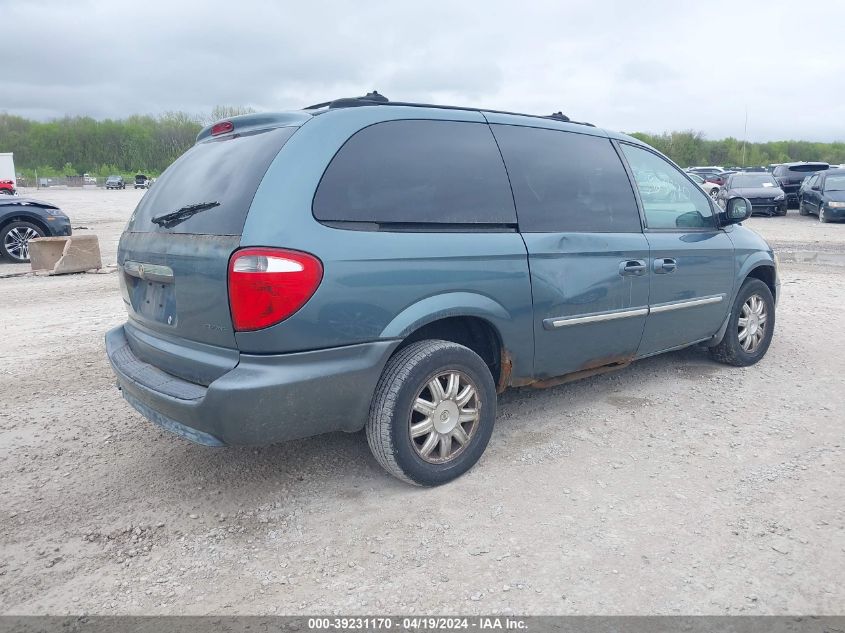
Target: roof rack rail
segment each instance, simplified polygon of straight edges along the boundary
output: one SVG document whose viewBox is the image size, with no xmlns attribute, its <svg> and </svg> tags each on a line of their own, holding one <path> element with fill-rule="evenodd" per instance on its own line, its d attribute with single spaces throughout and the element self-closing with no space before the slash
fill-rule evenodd
<svg viewBox="0 0 845 633">
<path fill-rule="evenodd" d="M 595 127 L 592 123 L 577 121 L 571 119 L 560 111 L 554 113 L 550 115 L 534 115 L 522 113 L 481 108 L 412 102 L 392 101 L 374 90 L 363 96 L 340 98 L 308 106 L 303 110 L 313 110 L 325 108 L 331 109 L 362 106 L 377 105 L 419 107 L 493 113 L 549 119 L 581 125 Z"/>
<path fill-rule="evenodd" d="M 553 119 L 562 121 L 567 122 L 571 121 L 569 117 L 565 115 L 560 111 L 553 113 L 543 118 Z"/>
<path fill-rule="evenodd" d="M 383 95 L 379 94 L 377 90 L 373 90 L 365 95 L 358 97 L 353 97 L 341 98 L 308 106 L 303 110 L 319 109 L 325 107 L 333 108 L 352 107 L 368 105 L 383 104 L 389 103 L 389 99 Z"/>
</svg>

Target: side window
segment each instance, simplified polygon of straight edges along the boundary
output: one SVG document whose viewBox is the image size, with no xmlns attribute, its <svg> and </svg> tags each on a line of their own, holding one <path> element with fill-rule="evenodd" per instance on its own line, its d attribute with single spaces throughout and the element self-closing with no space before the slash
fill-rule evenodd
<svg viewBox="0 0 845 633">
<path fill-rule="evenodd" d="M 805 180 L 804 188 L 809 189 L 813 187 L 816 183 L 819 177 L 816 173 L 809 178 Z"/>
<path fill-rule="evenodd" d="M 348 139 L 329 164 L 317 189 L 313 203 L 313 214 L 320 221 L 379 223 L 468 224 L 516 224 L 516 217 L 506 172 L 496 144 L 488 125 L 481 123 L 425 120 L 401 120 L 380 123 L 361 130 Z"/>
<path fill-rule="evenodd" d="M 632 187 L 619 157 L 609 139 L 564 131 L 504 125 L 492 125 L 493 130 L 505 160 L 518 210 L 520 230 L 524 232 L 641 232 L 641 223 Z"/>
<path fill-rule="evenodd" d="M 715 226 L 712 210 L 707 195 L 698 187 L 685 178 L 680 171 L 658 155 L 641 148 L 623 143 L 621 146 L 634 175 L 644 209 L 647 227 L 653 229 L 706 228 Z"/>
</svg>

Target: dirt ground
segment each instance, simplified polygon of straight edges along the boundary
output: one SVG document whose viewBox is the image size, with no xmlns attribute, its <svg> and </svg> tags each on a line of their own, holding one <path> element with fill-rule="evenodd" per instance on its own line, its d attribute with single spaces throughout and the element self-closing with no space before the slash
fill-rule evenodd
<svg viewBox="0 0 845 633">
<path fill-rule="evenodd" d="M 438 489 L 414 489 L 386 475 L 371 457 L 363 435 L 335 434 L 262 449 L 213 449 L 192 445 L 157 428 L 134 412 L 116 391 L 103 346 L 103 332 L 125 320 L 115 274 L 0 278 L 0 613 L 29 614 L 465 613 L 576 614 L 841 614 L 845 605 L 845 388 L 845 328 L 841 327 L 845 295 L 845 268 L 784 264 L 775 338 L 768 356 L 757 366 L 739 370 L 712 363 L 702 351 L 691 349 L 641 361 L 624 370 L 552 389 L 509 391 L 501 397 L 496 430 L 482 462 L 462 479 Z M 37 197 L 61 203 L 77 226 L 99 234 L 105 263 L 113 263 L 117 237 L 142 192 L 47 190 Z M 778 248 L 845 251 L 845 224 L 823 225 L 792 210 L 787 217 L 749 221 Z"/>
</svg>

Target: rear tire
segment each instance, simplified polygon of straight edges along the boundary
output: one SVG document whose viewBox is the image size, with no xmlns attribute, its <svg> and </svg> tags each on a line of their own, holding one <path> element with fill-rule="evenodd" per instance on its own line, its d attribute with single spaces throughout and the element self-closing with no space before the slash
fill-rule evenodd
<svg viewBox="0 0 845 633">
<path fill-rule="evenodd" d="M 741 287 L 732 308 L 727 329 L 721 342 L 709 350 L 712 358 L 722 363 L 740 367 L 753 365 L 765 356 L 772 339 L 775 323 L 775 305 L 770 289 L 764 282 L 755 278 L 747 278 Z"/>
<path fill-rule="evenodd" d="M 423 340 L 401 349 L 387 362 L 374 394 L 366 427 L 368 445 L 379 464 L 392 475 L 408 483 L 423 486 L 435 486 L 454 480 L 472 467 L 483 454 L 493 430 L 496 413 L 496 393 L 494 381 L 488 366 L 475 352 L 459 344 L 440 340 Z"/>
<path fill-rule="evenodd" d="M 807 211 L 805 207 L 802 199 L 799 199 L 799 203 L 798 209 L 799 215 L 803 216 L 807 216 L 811 214 Z"/>
</svg>

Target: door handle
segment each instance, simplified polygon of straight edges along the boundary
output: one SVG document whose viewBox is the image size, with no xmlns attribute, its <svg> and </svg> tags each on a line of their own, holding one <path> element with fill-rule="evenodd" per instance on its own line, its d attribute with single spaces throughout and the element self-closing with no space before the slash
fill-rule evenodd
<svg viewBox="0 0 845 633">
<path fill-rule="evenodd" d="M 658 274 L 666 274 L 675 271 L 677 265 L 675 259 L 671 258 L 661 258 L 654 260 L 653 265 L 654 272 Z"/>
<path fill-rule="evenodd" d="M 622 276 L 641 276 L 645 274 L 647 268 L 645 260 L 627 260 L 620 263 L 619 268 L 619 274 Z"/>
</svg>

